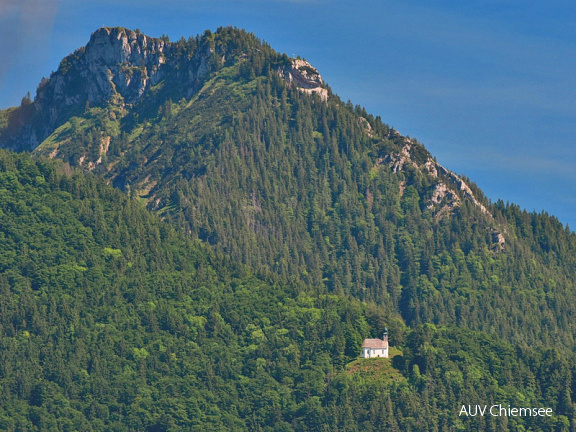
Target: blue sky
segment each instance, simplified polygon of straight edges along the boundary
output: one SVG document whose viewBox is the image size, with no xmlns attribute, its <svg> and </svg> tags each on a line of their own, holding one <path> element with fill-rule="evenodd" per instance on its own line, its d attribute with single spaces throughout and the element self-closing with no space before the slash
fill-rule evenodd
<svg viewBox="0 0 576 432">
<path fill-rule="evenodd" d="M 275 0 L 125 1 L 19 0 L 0 0 L 0 46 L 4 47 L 0 69 L 0 109 L 17 104 L 28 90 L 33 94 L 40 79 L 56 69 L 62 58 L 87 42 L 92 32 L 103 25 L 136 28 L 152 36 L 188 37 L 224 25 L 233 25 L 249 30 L 268 42 L 278 51 L 304 57 L 317 67 L 333 90 L 344 99 L 363 106 L 392 126 L 424 143 L 443 165 L 474 180 L 490 198 L 513 202 L 528 210 L 547 211 L 576 228 L 576 96 L 576 3 L 572 1 L 494 0 L 449 1 Z"/>
</svg>

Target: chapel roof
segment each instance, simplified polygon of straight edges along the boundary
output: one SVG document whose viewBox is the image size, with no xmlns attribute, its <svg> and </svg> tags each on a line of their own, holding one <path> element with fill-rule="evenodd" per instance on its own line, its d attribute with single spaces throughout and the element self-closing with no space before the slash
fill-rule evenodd
<svg viewBox="0 0 576 432">
<path fill-rule="evenodd" d="M 383 340 L 379 339 L 365 339 L 362 348 L 380 349 L 387 348 L 388 348 L 388 341 Z"/>
</svg>

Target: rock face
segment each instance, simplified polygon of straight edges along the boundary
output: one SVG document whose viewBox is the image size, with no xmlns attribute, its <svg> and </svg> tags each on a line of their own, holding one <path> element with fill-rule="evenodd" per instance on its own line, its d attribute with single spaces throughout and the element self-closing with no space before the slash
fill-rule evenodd
<svg viewBox="0 0 576 432">
<path fill-rule="evenodd" d="M 52 73 L 49 79 L 43 79 L 37 90 L 36 98 L 29 108 L 26 123 L 10 135 L 1 137 L 0 146 L 20 150 L 33 150 L 58 127 L 71 117 L 80 115 L 91 107 L 102 105 L 113 99 L 120 105 L 134 104 L 145 94 L 146 90 L 160 81 L 168 68 L 167 59 L 173 49 L 170 43 L 162 39 L 152 38 L 124 28 L 102 28 L 93 33 L 88 44 L 63 59 L 57 71 Z"/>
<path fill-rule="evenodd" d="M 131 106 L 138 102 L 148 90 L 177 69 L 179 74 L 178 81 L 188 95 L 194 92 L 200 78 L 210 73 L 212 68 L 210 60 L 215 48 L 206 40 L 200 41 L 193 56 L 184 60 L 175 56 L 177 50 L 174 44 L 163 39 L 153 38 L 125 28 L 102 28 L 93 33 L 88 44 L 63 60 L 59 68 L 50 78 L 39 86 L 34 104 L 35 109 L 43 118 L 43 123 L 47 125 L 46 130 L 38 133 L 40 141 L 66 118 L 73 114 L 77 114 L 89 107 L 101 105 L 115 97 L 120 104 Z"/>
<path fill-rule="evenodd" d="M 476 197 L 471 189 L 465 181 L 453 172 L 448 170 L 438 163 L 428 154 L 424 163 L 419 163 L 413 155 L 414 149 L 418 146 L 411 140 L 405 137 L 405 144 L 402 148 L 400 153 L 392 153 L 381 159 L 379 163 L 387 163 L 394 172 L 402 171 L 406 165 L 410 165 L 416 169 L 423 170 L 427 172 L 430 176 L 438 180 L 433 191 L 431 201 L 428 207 L 433 208 L 441 204 L 446 203 L 449 207 L 454 208 L 460 205 L 461 201 L 461 197 L 466 199 L 473 203 L 483 214 L 490 215 L 486 208 Z"/>
<path fill-rule="evenodd" d="M 153 38 L 132 30 L 117 27 L 113 28 L 104 27 L 93 33 L 87 45 L 65 58 L 56 72 L 52 73 L 49 79 L 43 79 L 38 88 L 35 100 L 26 109 L 25 115 L 21 115 L 13 124 L 9 133 L 0 130 L 0 147 L 22 150 L 33 150 L 57 129 L 72 117 L 83 115 L 88 109 L 110 103 L 122 109 L 136 106 L 155 86 L 165 84 L 177 99 L 184 97 L 191 98 L 201 87 L 204 79 L 219 68 L 230 66 L 251 55 L 255 49 L 247 45 L 224 43 L 225 36 L 217 41 L 213 34 L 207 30 L 202 36 L 172 43 L 166 38 Z M 317 94 L 326 101 L 329 93 L 318 71 L 307 62 L 299 59 L 287 59 L 277 71 L 288 83 L 303 92 L 310 94 Z M 225 28 L 218 31 L 231 32 L 231 28 Z"/>
<path fill-rule="evenodd" d="M 102 28 L 93 33 L 88 44 L 63 60 L 59 68 L 49 80 L 40 85 L 34 104 L 36 109 L 50 129 L 57 125 L 65 117 L 87 107 L 100 105 L 115 95 L 120 96 L 124 103 L 132 104 L 138 101 L 149 87 L 159 82 L 162 77 L 169 45 L 164 40 L 152 38 L 123 28 Z"/>
<path fill-rule="evenodd" d="M 299 90 L 305 93 L 312 94 L 318 94 L 323 101 L 328 100 L 328 90 L 324 87 L 324 83 L 319 72 L 311 64 L 304 60 L 298 59 L 291 59 L 290 65 L 282 68 L 279 72 L 281 76 L 290 84 L 295 86 Z"/>
<path fill-rule="evenodd" d="M 88 102 L 99 103 L 102 97 L 110 96 L 114 89 L 120 93 L 128 103 L 137 101 L 142 95 L 147 87 L 158 83 L 162 76 L 161 68 L 165 61 L 165 53 L 167 49 L 167 45 L 163 39 L 156 39 L 125 29 L 117 29 L 103 28 L 94 33 L 85 49 L 85 54 L 84 58 L 86 69 L 96 80 L 90 87 Z"/>
<path fill-rule="evenodd" d="M 459 176 L 436 162 L 423 147 L 412 140 L 401 136 L 398 132 L 393 130 L 391 134 L 394 138 L 404 141 L 400 152 L 393 152 L 378 159 L 378 165 L 387 164 L 394 173 L 405 171 L 409 167 L 427 174 L 434 180 L 427 208 L 433 211 L 437 220 L 450 216 L 465 200 L 473 205 L 493 223 L 494 217 L 475 195 L 469 185 Z M 506 242 L 505 238 L 500 229 L 494 227 L 490 233 L 491 238 L 496 250 L 503 250 Z"/>
</svg>

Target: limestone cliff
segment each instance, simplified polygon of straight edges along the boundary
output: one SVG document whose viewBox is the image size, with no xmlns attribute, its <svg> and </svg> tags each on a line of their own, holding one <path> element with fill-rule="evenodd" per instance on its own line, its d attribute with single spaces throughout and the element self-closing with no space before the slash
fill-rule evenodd
<svg viewBox="0 0 576 432">
<path fill-rule="evenodd" d="M 317 70 L 307 61 L 299 59 L 292 59 L 289 65 L 280 69 L 279 73 L 288 83 L 295 86 L 299 90 L 305 93 L 312 94 L 318 94 L 322 100 L 326 101 L 328 97 L 328 91 L 325 86 L 321 76 Z"/>
<path fill-rule="evenodd" d="M 401 150 L 383 155 L 377 161 L 377 165 L 386 165 L 395 173 L 406 171 L 409 167 L 432 178 L 432 186 L 429 192 L 427 208 L 434 213 L 436 221 L 449 216 L 466 201 L 477 208 L 481 214 L 487 217 L 493 227 L 490 236 L 495 248 L 500 250 L 504 248 L 506 241 L 501 229 L 497 228 L 492 215 L 464 179 L 441 165 L 416 141 L 401 135 L 398 131 L 392 130 L 391 137 L 401 146 Z M 369 127 L 365 130 L 370 133 Z"/>
<path fill-rule="evenodd" d="M 86 46 L 63 59 L 57 71 L 41 82 L 34 102 L 16 109 L 10 127 L 0 132 L 0 146 L 20 150 L 32 150 L 52 158 L 57 157 L 88 170 L 102 169 L 111 176 L 117 164 L 128 173 L 133 166 L 123 167 L 119 160 L 130 149 L 133 139 L 150 126 L 146 120 L 156 118 L 161 123 L 173 113 L 172 104 L 182 111 L 216 95 L 227 85 L 229 91 L 218 104 L 198 114 L 201 123 L 214 122 L 214 131 L 219 129 L 218 119 L 237 116 L 221 108 L 236 98 L 250 98 L 251 95 L 240 95 L 237 85 L 250 82 L 256 90 L 268 73 L 279 77 L 290 87 L 303 93 L 317 96 L 328 105 L 341 103 L 336 96 L 329 98 L 329 91 L 318 70 L 308 62 L 299 58 L 293 59 L 275 52 L 250 34 L 230 28 L 221 28 L 214 34 L 209 31 L 195 38 L 170 43 L 167 37 L 153 38 L 131 29 L 105 27 L 94 32 Z M 366 135 L 374 150 L 371 156 L 376 166 L 388 166 L 395 174 L 415 170 L 428 179 L 420 184 L 424 205 L 438 221 L 451 215 L 466 201 L 475 207 L 480 218 L 486 219 L 488 229 L 494 227 L 493 218 L 483 201 L 462 178 L 437 163 L 422 145 L 392 129 L 380 127 L 369 114 L 358 112 L 355 126 Z M 163 142 L 153 153 L 132 157 L 144 165 L 152 162 L 166 147 Z M 505 240 L 499 229 L 494 228 L 493 242 L 503 246 Z M 127 173 L 115 174 L 117 184 L 127 188 Z M 139 179 L 138 184 L 141 190 L 152 190 L 151 181 Z M 400 193 L 407 185 L 403 179 L 400 183 Z M 195 168 L 186 176 L 197 175 Z M 322 132 L 315 130 L 315 136 L 323 136 Z M 275 95 L 269 95 L 269 102 L 274 100 Z"/>
<path fill-rule="evenodd" d="M 82 115 L 91 108 L 113 105 L 122 110 L 130 110 L 149 94 L 152 89 L 164 86 L 164 99 L 179 100 L 183 97 L 190 98 L 198 91 L 209 75 L 219 69 L 246 61 L 252 61 L 248 57 L 258 55 L 258 50 L 248 35 L 245 41 L 233 41 L 224 35 L 218 38 L 208 30 L 201 36 L 171 43 L 167 37 L 153 38 L 136 31 L 118 27 L 113 28 L 103 27 L 94 32 L 87 44 L 62 60 L 57 71 L 53 72 L 49 79 L 42 79 L 35 98 L 30 106 L 22 107 L 12 116 L 10 127 L 0 131 L 0 147 L 18 150 L 33 150 L 70 118 Z M 289 67 L 273 65 L 289 84 L 307 93 L 317 93 L 326 101 L 328 92 L 317 70 L 304 60 L 286 58 Z M 225 33 L 229 28 L 219 29 L 219 33 Z M 155 103 L 163 103 L 160 97 Z"/>
</svg>

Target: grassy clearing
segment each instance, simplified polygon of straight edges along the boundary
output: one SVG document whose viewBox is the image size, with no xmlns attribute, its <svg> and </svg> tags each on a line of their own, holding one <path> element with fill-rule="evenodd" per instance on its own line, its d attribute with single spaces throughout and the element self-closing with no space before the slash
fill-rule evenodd
<svg viewBox="0 0 576 432">
<path fill-rule="evenodd" d="M 348 376 L 354 380 L 359 380 L 364 381 L 366 380 L 384 382 L 397 382 L 405 380 L 405 378 L 398 369 L 393 366 L 395 357 L 402 356 L 402 352 L 394 347 L 390 347 L 390 358 L 375 358 L 365 359 L 361 358 L 350 363 L 346 367 L 346 372 Z"/>
</svg>

